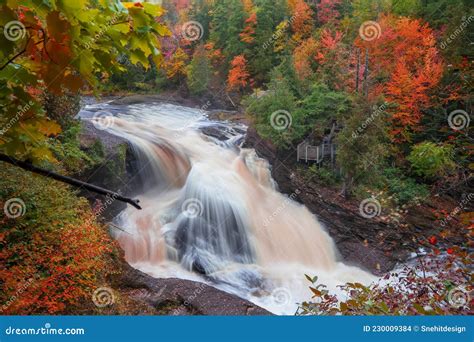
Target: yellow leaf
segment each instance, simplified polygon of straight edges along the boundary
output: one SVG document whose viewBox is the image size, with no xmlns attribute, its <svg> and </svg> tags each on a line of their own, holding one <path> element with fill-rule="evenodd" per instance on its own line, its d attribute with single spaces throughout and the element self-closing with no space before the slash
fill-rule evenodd
<svg viewBox="0 0 474 342">
<path fill-rule="evenodd" d="M 113 28 L 120 32 L 125 34 L 129 32 L 130 32 L 130 25 L 127 23 L 121 23 L 113 26 Z"/>
<path fill-rule="evenodd" d="M 134 7 L 135 3 L 133 2 L 122 2 L 122 6 L 123 5 L 128 9 L 132 7 Z"/>
<path fill-rule="evenodd" d="M 45 147 L 40 147 L 32 150 L 31 155 L 33 157 L 34 161 L 42 161 L 46 160 L 51 162 L 56 160 L 55 159 L 50 150 Z"/>
<path fill-rule="evenodd" d="M 38 130 L 45 135 L 49 136 L 58 134 L 61 132 L 61 128 L 56 122 L 49 120 L 42 120 L 38 122 Z"/>
<path fill-rule="evenodd" d="M 158 5 L 147 3 L 143 3 L 144 8 L 146 13 L 147 13 L 155 17 L 161 16 L 163 13 L 163 9 Z"/>
</svg>

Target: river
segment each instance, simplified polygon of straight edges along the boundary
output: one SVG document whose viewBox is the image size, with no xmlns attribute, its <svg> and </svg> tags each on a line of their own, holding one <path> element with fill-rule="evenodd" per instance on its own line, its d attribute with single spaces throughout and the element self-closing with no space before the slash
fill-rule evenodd
<svg viewBox="0 0 474 342">
<path fill-rule="evenodd" d="M 276 314 L 293 314 L 301 302 L 310 299 L 309 283 L 304 275 L 316 276 L 331 290 L 337 293 L 337 286 L 346 282 L 370 283 L 376 278 L 362 269 L 344 264 L 339 260 L 337 250 L 331 238 L 313 213 L 289 196 L 281 194 L 271 176 L 269 163 L 256 155 L 255 150 L 241 147 L 245 137 L 246 126 L 240 124 L 210 120 L 206 111 L 164 103 L 139 104 L 120 107 L 103 104 L 88 105 L 86 109 L 96 113 L 92 120 L 101 129 L 126 139 L 132 144 L 139 163 L 139 177 L 146 190 L 138 195 L 143 211 L 128 207 L 115 218 L 115 224 L 126 231 L 113 230 L 113 234 L 125 252 L 127 262 L 134 267 L 154 277 L 175 277 L 203 282 L 246 299 Z M 212 136 L 202 132 L 220 132 Z"/>
</svg>

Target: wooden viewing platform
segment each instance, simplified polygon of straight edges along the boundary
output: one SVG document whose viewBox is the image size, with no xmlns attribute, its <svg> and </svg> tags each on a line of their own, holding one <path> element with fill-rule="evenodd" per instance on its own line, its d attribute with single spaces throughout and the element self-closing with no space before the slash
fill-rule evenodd
<svg viewBox="0 0 474 342">
<path fill-rule="evenodd" d="M 306 140 L 297 145 L 297 162 L 302 161 L 306 162 L 310 161 L 314 161 L 318 164 L 322 163 L 325 158 L 329 157 L 333 166 L 335 162 L 336 150 L 336 145 L 332 143 L 323 142 L 322 144 L 318 146 L 310 145 Z"/>
</svg>

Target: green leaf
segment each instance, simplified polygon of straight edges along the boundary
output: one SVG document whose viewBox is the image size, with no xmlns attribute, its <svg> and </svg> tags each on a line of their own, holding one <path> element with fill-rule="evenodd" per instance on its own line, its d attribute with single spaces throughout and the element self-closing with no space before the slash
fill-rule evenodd
<svg viewBox="0 0 474 342">
<path fill-rule="evenodd" d="M 143 51 L 139 50 L 133 50 L 130 56 L 130 60 L 132 64 L 136 64 L 139 62 L 144 66 L 148 66 L 149 62 Z"/>
<path fill-rule="evenodd" d="M 88 22 L 94 18 L 94 12 L 88 10 L 89 4 L 89 0 L 59 0 L 57 3 L 58 8 L 62 10 L 70 20 L 76 19 L 81 22 Z"/>
<path fill-rule="evenodd" d="M 146 3 L 141 4 L 144 6 L 144 11 L 148 14 L 154 17 L 158 17 L 162 15 L 163 13 L 163 9 L 159 6 L 154 4 Z"/>
<path fill-rule="evenodd" d="M 130 46 L 131 50 L 141 50 L 145 56 L 151 55 L 152 51 L 150 47 L 149 48 L 148 40 L 143 37 L 135 35 L 131 38 L 130 42 Z"/>
</svg>

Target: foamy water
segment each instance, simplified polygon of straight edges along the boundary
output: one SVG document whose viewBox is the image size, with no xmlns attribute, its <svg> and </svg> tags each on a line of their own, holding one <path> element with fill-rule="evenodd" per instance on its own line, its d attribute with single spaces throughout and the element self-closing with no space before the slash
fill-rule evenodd
<svg viewBox="0 0 474 342">
<path fill-rule="evenodd" d="M 236 144 L 242 140 L 242 128 L 229 123 L 224 126 L 226 142 L 201 134 L 201 128 L 219 124 L 207 119 L 205 111 L 166 104 L 128 106 L 127 114 L 120 114 L 108 123 L 108 131 L 129 140 L 133 145 L 138 157 L 142 182 L 147 190 L 138 196 L 143 210 L 129 207 L 118 216 L 115 223 L 127 231 L 114 230 L 115 236 L 125 251 L 127 261 L 134 267 L 156 277 L 176 277 L 204 282 L 247 299 L 277 314 L 294 314 L 299 303 L 310 299 L 309 284 L 304 275 L 316 276 L 333 291 L 337 291 L 336 286 L 348 282 L 370 283 L 376 277 L 358 268 L 345 265 L 337 259 L 337 251 L 332 240 L 315 216 L 306 208 L 276 190 L 267 161 L 258 157 L 253 149 L 242 149 Z"/>
</svg>

